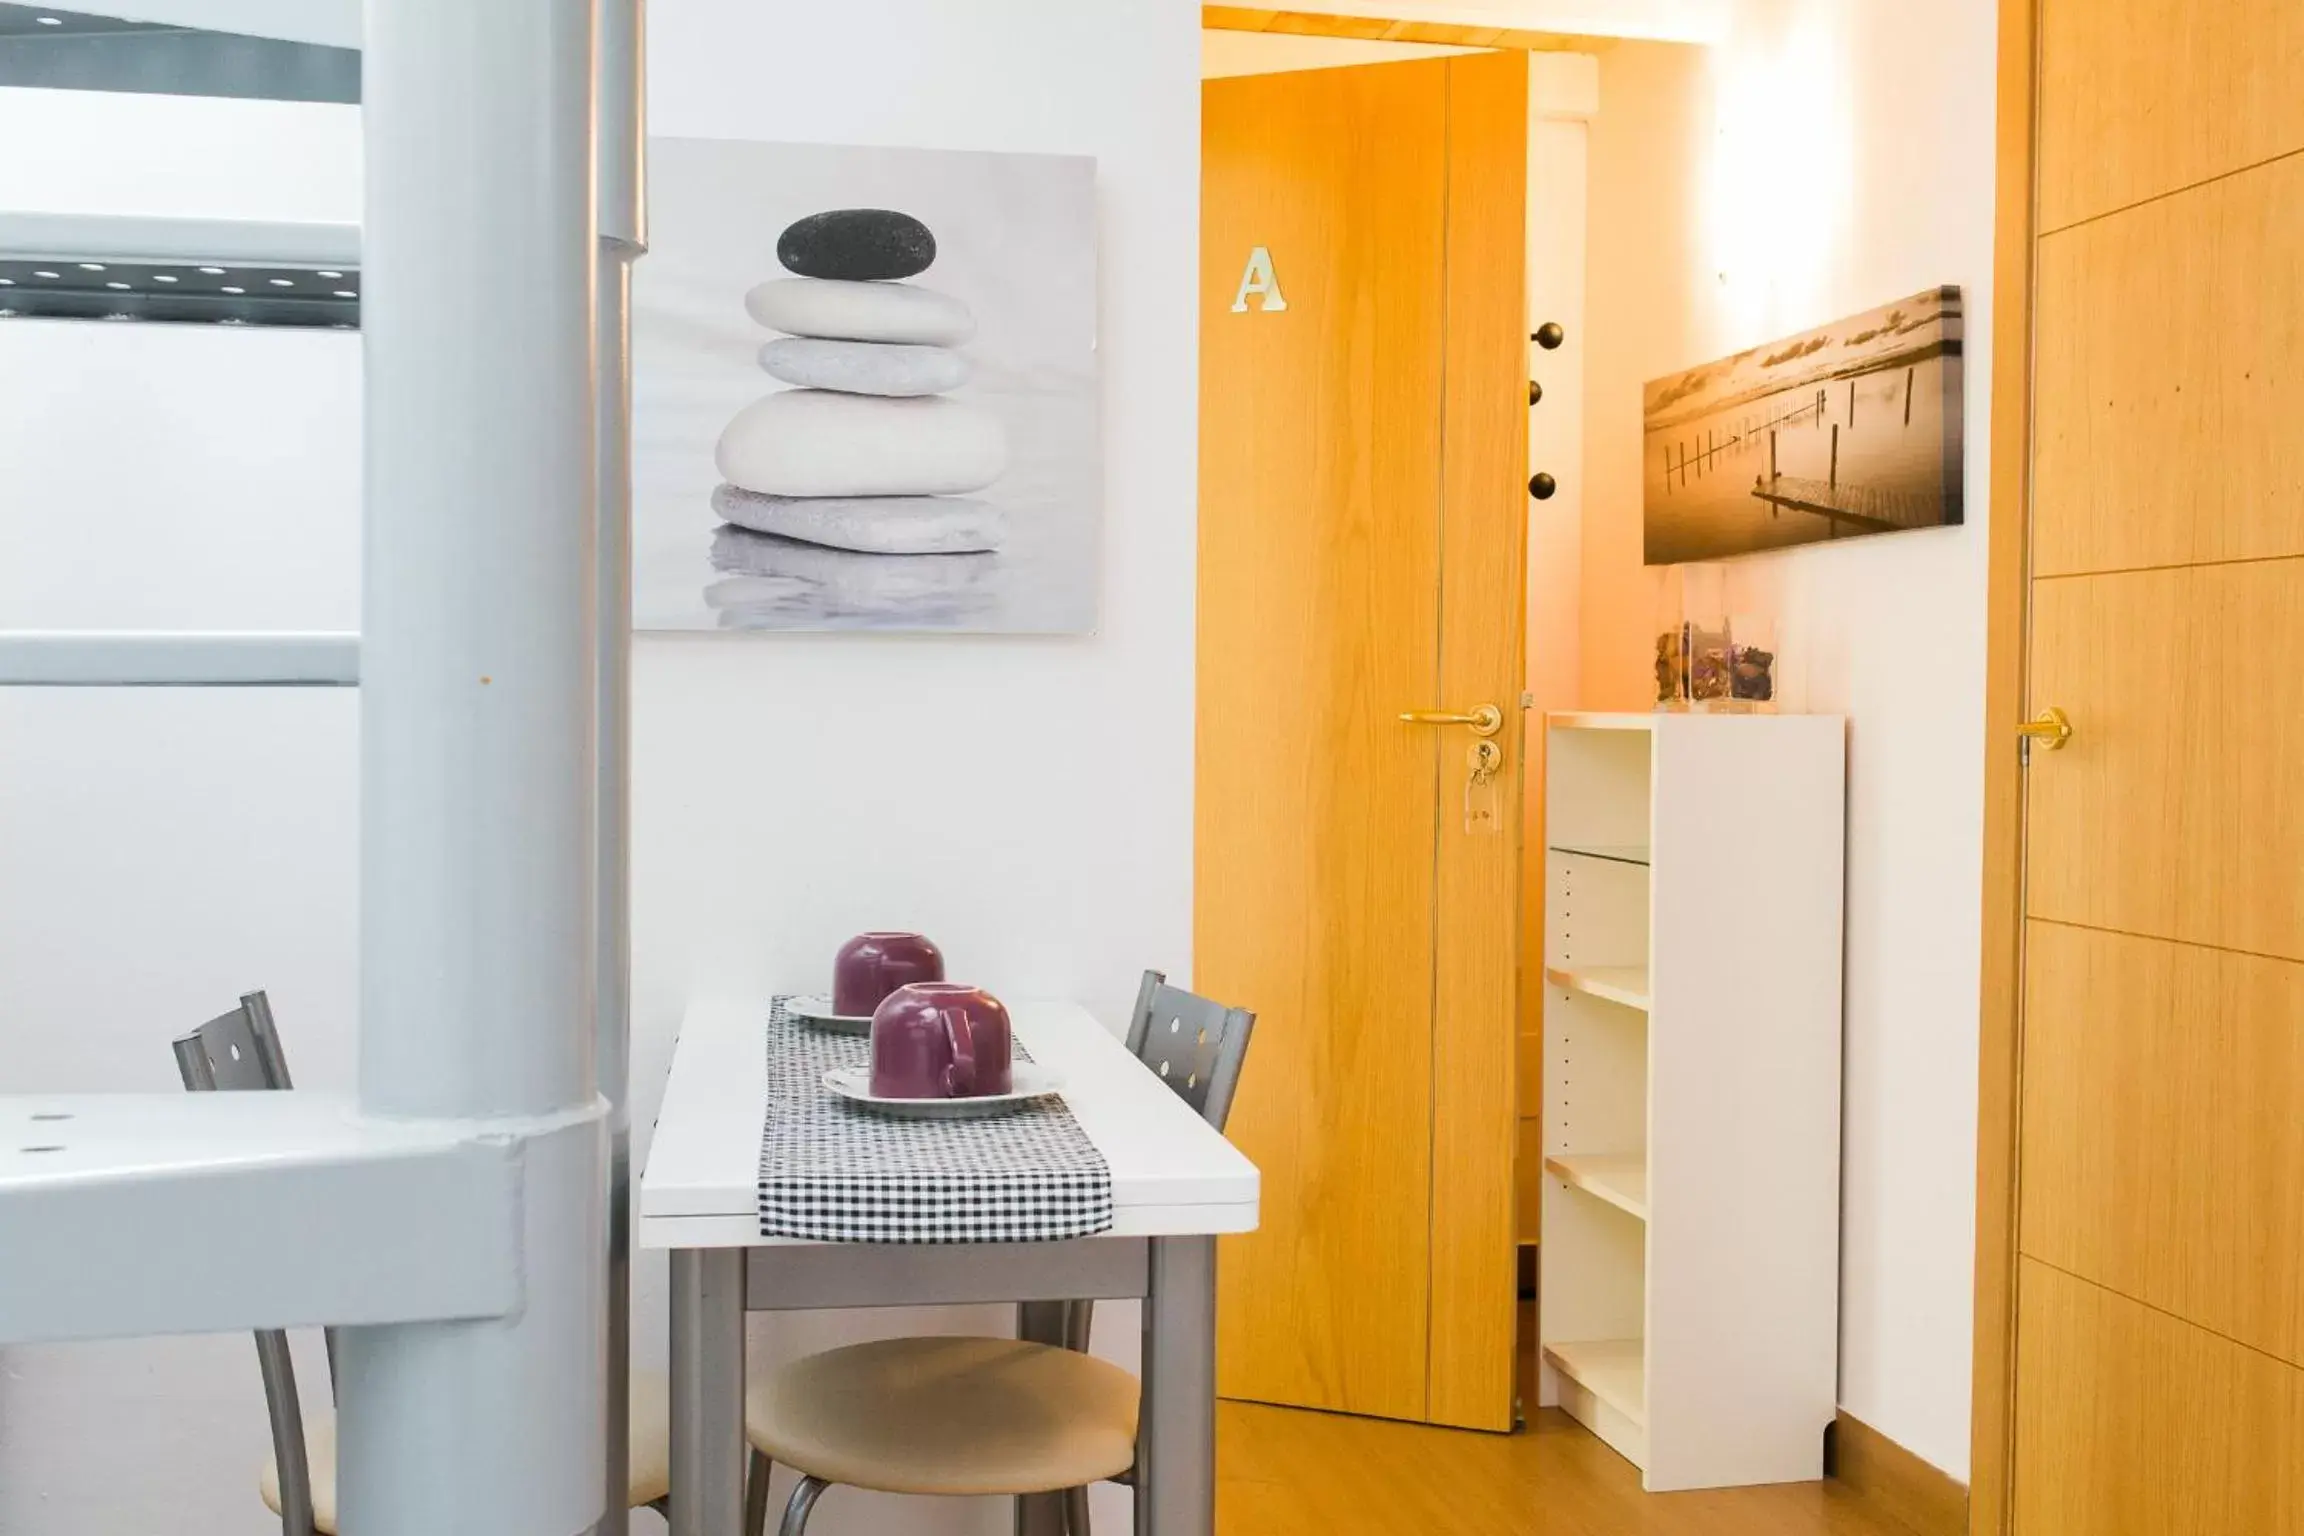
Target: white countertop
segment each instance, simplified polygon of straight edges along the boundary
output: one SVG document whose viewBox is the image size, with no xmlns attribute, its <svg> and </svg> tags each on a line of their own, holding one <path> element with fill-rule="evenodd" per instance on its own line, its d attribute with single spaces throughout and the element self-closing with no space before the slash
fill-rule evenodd
<svg viewBox="0 0 2304 1536">
<path fill-rule="evenodd" d="M 1166 1236 L 1249 1231 L 1258 1223 L 1259 1176 L 1256 1168 L 1079 1005 L 1062 1001 L 1008 1001 L 1017 1037 L 1037 1063 L 1062 1075 L 1066 1103 L 1111 1170 L 1116 1236 Z M 752 1246 L 785 1242 L 759 1232 L 758 1181 L 766 1071 L 764 1038 L 769 998 L 693 1002 L 684 1017 L 638 1196 L 640 1244 L 656 1248 Z"/>
</svg>

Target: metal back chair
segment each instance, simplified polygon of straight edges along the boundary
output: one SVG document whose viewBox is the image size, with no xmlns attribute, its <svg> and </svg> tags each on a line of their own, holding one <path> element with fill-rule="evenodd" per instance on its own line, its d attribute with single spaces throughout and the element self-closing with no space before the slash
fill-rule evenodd
<svg viewBox="0 0 2304 1536">
<path fill-rule="evenodd" d="M 1126 1038 L 1127 1048 L 1220 1133 L 1225 1129 L 1254 1026 L 1255 1014 L 1167 984 L 1162 971 L 1145 970 Z M 1092 1299 L 1063 1303 L 1064 1347 L 1083 1354 L 1089 1352 L 1095 1303 Z M 1074 1489 L 1067 1494 L 1067 1526 L 1071 1536 L 1087 1536 L 1086 1490 Z"/>
<path fill-rule="evenodd" d="M 337 1483 L 333 1426 L 322 1422 L 308 1442 L 287 1332 L 265 1329 L 254 1334 L 275 1453 L 262 1494 L 279 1512 L 283 1536 L 325 1536 L 334 1530 Z M 293 1086 L 266 996 L 259 991 L 242 997 L 240 1006 L 172 1042 L 185 1088 L 194 1092 L 284 1090 Z M 649 1507 L 669 1516 L 669 1393 L 661 1373 L 634 1373 L 629 1383 L 626 1496 L 631 1508 Z M 333 1401 L 337 1359 L 335 1330 L 324 1330 Z"/>
<path fill-rule="evenodd" d="M 902 1478 L 861 1485 L 916 1492 L 987 1492 L 979 1478 L 956 1478 L 949 1488 L 928 1484 L 903 1430 L 908 1408 L 945 1423 L 949 1412 L 971 1404 L 964 1378 L 986 1370 L 1010 1396 L 1044 1396 L 1048 1420 L 1077 1430 L 1133 1413 L 1139 1384 L 1105 1362 L 1070 1359 L 1088 1353 L 1094 1301 L 1019 1304 L 1018 1331 L 1023 1342 L 945 1338 L 886 1340 L 806 1357 L 760 1381 L 748 1402 L 748 1434 L 752 1443 L 745 1524 L 749 1536 L 765 1536 L 770 1472 L 792 1425 L 820 1451 L 828 1433 L 843 1441 L 848 1465 L 903 1466 Z M 1126 1038 L 1128 1049 L 1220 1133 L 1229 1117 L 1255 1016 L 1168 985 L 1162 972 L 1146 971 Z M 816 1503 L 835 1480 L 799 1465 L 800 1476 L 786 1505 L 779 1536 L 803 1536 Z M 1090 1536 L 1087 1487 L 1061 1489 L 1065 1536 Z M 890 1410 L 866 1423 L 826 1427 L 824 1404 L 886 1402 Z M 1082 1477 L 1132 1484 L 1135 1470 L 1080 1467 Z M 936 1384 L 924 1407 L 904 1401 L 923 1382 Z M 1061 1343 L 1070 1355 L 1033 1352 L 1038 1340 Z M 858 1481 L 852 1469 L 841 1480 Z"/>
<path fill-rule="evenodd" d="M 1227 1123 L 1256 1015 L 1168 985 L 1162 972 L 1145 971 L 1127 1037 L 1128 1048 L 1194 1108 L 1219 1133 Z"/>
<path fill-rule="evenodd" d="M 1162 971 L 1144 972 L 1126 1040 L 1128 1049 L 1220 1133 L 1225 1129 L 1256 1018 L 1252 1011 L 1228 1006 L 1168 984 Z M 1095 1303 L 1084 1300 L 1063 1303 L 1063 1342 L 1068 1349 L 1087 1352 Z"/>
<path fill-rule="evenodd" d="M 244 995 L 239 1006 L 171 1042 L 185 1087 L 191 1091 L 286 1090 L 292 1085 L 265 992 L 259 991 Z"/>
<path fill-rule="evenodd" d="M 244 994 L 239 1006 L 171 1042 L 185 1088 L 193 1092 L 286 1090 L 293 1086 L 265 992 Z M 311 1479 L 298 1389 L 287 1332 L 261 1329 L 254 1334 L 278 1473 L 279 1511 L 284 1536 L 317 1536 Z M 335 1342 L 332 1330 L 325 1335 L 333 1390 Z"/>
<path fill-rule="evenodd" d="M 1168 985 L 1162 971 L 1144 971 L 1126 1039 L 1127 1048 L 1221 1134 L 1226 1126 L 1254 1026 L 1256 1014 Z M 1091 1299 L 1062 1303 L 1064 1347 L 1084 1354 L 1089 1350 L 1095 1303 Z M 1085 1517 L 1067 1516 L 1076 1536 L 1085 1536 Z M 1085 1490 L 1074 1490 L 1084 1510 Z"/>
</svg>

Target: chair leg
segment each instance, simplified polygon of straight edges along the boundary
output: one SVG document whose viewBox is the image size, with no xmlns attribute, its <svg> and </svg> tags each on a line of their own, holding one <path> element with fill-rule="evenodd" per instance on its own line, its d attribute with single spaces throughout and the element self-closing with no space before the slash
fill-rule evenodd
<svg viewBox="0 0 2304 1536">
<path fill-rule="evenodd" d="M 1063 1491 L 1063 1505 L 1066 1536 L 1091 1536 L 1089 1494 L 1088 1488 L 1081 1486 L 1067 1489 Z"/>
<path fill-rule="evenodd" d="M 830 1485 L 827 1481 L 805 1474 L 795 1486 L 779 1528 L 779 1536 L 804 1536 L 806 1525 L 814 1506 L 821 1495 Z"/>
<path fill-rule="evenodd" d="M 757 1448 L 752 1448 L 747 1470 L 744 1527 L 746 1536 L 765 1536 L 770 1481 L 773 1469 L 773 1461 Z"/>
</svg>

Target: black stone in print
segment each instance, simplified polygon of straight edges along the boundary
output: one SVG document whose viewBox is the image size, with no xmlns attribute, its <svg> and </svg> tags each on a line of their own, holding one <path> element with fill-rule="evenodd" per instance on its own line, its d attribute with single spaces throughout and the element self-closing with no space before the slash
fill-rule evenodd
<svg viewBox="0 0 2304 1536">
<path fill-rule="evenodd" d="M 936 246 L 932 231 L 919 219 L 901 212 L 877 209 L 836 209 L 810 214 L 787 227 L 778 240 L 777 253 L 780 264 L 800 276 L 852 280 L 887 280 L 909 278 L 926 270 L 935 260 Z"/>
</svg>

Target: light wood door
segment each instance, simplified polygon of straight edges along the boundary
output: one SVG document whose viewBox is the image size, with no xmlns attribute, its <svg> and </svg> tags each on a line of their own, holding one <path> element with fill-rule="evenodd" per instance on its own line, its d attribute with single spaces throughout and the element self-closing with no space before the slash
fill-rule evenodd
<svg viewBox="0 0 2304 1536">
<path fill-rule="evenodd" d="M 2062 1536 L 2304 1536 L 2304 1377 L 2289 1365 L 2110 1289 L 2027 1257 L 2021 1275 L 2019 1380 L 2024 1383 L 2017 1421 L 2016 1530 Z"/>
<path fill-rule="evenodd" d="M 1525 405 L 1524 244 L 1526 57 L 1502 55 L 1212 81 L 1205 86 L 1195 981 L 1198 989 L 1258 1013 L 1257 1032 L 1229 1131 L 1263 1172 L 1262 1227 L 1221 1249 L 1219 1390 L 1227 1396 L 1499 1430 L 1511 1423 L 1514 1319 L 1513 1154 Z M 1404 710 L 1503 710 L 1497 780 L 1474 807 L 1494 820 L 1468 830 L 1469 730 L 1402 724 Z"/>
<path fill-rule="evenodd" d="M 2031 1536 L 2296 1536 L 2304 1531 L 2304 718 L 2284 660 L 2304 644 L 2304 481 L 2293 426 L 2304 355 L 2304 11 L 2291 0 L 2046 0 L 2020 8 L 2037 27 L 2037 183 L 2031 209 L 2031 426 L 2027 648 L 2029 708 L 2066 710 L 2075 732 L 2062 750 L 2033 749 L 2023 773 L 2021 1040 L 2016 1081 L 2013 1410 L 2007 1419 L 2008 1486 L 1979 1501 L 1985 1524 Z"/>
</svg>

